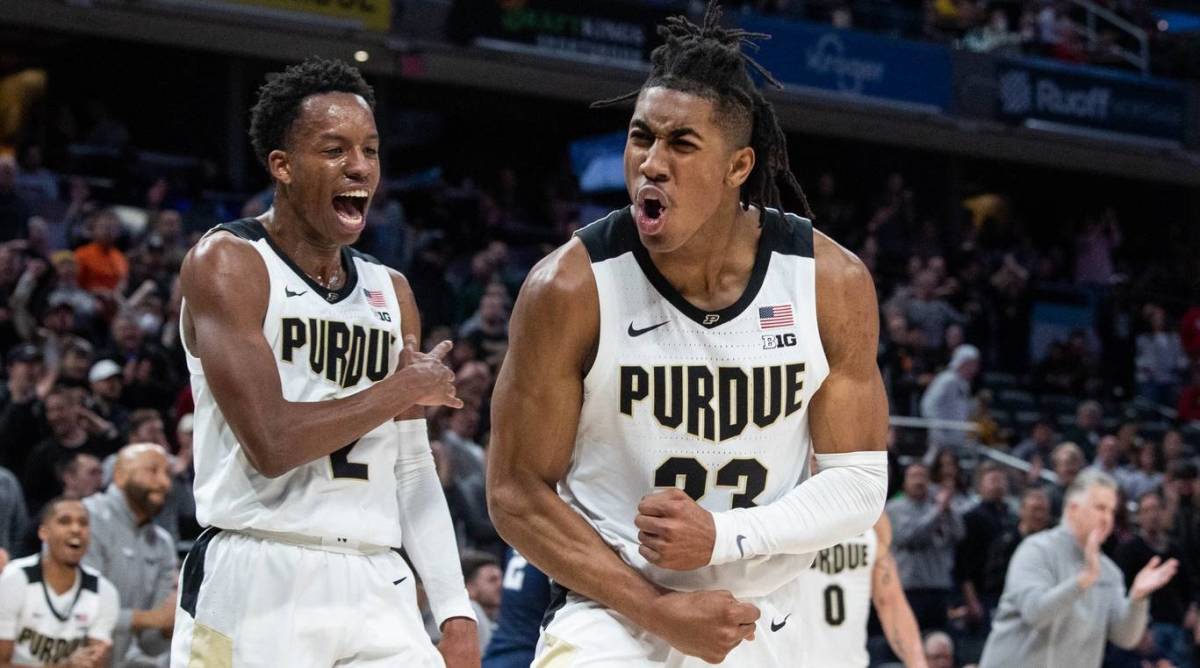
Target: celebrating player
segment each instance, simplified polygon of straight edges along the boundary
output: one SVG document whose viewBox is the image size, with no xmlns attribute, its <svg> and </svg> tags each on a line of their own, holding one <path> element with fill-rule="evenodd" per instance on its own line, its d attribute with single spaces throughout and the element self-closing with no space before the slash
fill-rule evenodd
<svg viewBox="0 0 1200 668">
<path fill-rule="evenodd" d="M 692 666 L 704 661 L 732 666 L 803 665 L 799 629 L 785 623 L 797 599 L 796 579 L 817 551 L 871 528 L 883 508 L 886 483 L 886 397 L 875 359 L 879 324 L 872 278 L 858 259 L 812 228 L 809 220 L 781 211 L 779 182 L 792 187 L 807 214 L 807 204 L 789 168 L 784 134 L 748 69 L 775 81 L 741 51 L 750 34 L 720 27 L 718 5 L 711 1 L 701 27 L 675 16 L 660 30 L 667 42 L 653 52 L 650 79 L 627 99 L 636 99 L 625 150 L 625 176 L 631 204 L 590 225 L 534 268 L 518 299 L 510 330 L 510 347 L 493 400 L 493 433 L 487 487 L 493 520 L 505 539 L 553 579 L 557 593 L 534 666 Z M 815 448 L 821 472 L 803 479 L 810 448 Z"/>
<path fill-rule="evenodd" d="M 275 184 L 273 208 L 261 216 L 217 226 L 190 252 L 180 273 L 185 305 L 180 321 L 196 403 L 194 435 L 196 518 L 207 527 L 184 562 L 172 652 L 172 666 L 442 666 L 479 666 L 476 626 L 463 581 L 448 509 L 433 465 L 422 406 L 459 406 L 451 371 L 441 363 L 450 343 L 442 343 L 426 356 L 415 348 L 421 330 L 418 311 L 406 278 L 348 247 L 361 235 L 380 178 L 379 141 L 374 119 L 372 91 L 357 71 L 339 62 L 312 59 L 268 79 L 252 112 L 251 140 Z M 411 572 L 394 548 L 404 545 L 421 576 L 443 636 L 436 651 L 423 629 Z"/>
</svg>

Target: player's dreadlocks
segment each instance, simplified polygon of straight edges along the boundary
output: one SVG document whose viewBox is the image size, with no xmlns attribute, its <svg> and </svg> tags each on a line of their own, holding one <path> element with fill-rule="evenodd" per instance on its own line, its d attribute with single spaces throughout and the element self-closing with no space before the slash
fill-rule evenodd
<svg viewBox="0 0 1200 668">
<path fill-rule="evenodd" d="M 651 53 L 651 75 L 639 90 L 614 98 L 593 103 L 595 107 L 608 106 L 637 98 L 643 90 L 653 87 L 664 87 L 700 96 L 713 101 L 732 128 L 749 128 L 749 143 L 758 158 L 755 166 L 741 190 L 742 207 L 767 206 L 782 210 L 779 180 L 783 181 L 799 199 L 804 215 L 811 218 L 812 214 L 803 190 L 790 169 L 785 135 L 771 106 L 751 79 L 748 68 L 753 69 L 769 84 L 778 88 L 783 87 L 774 76 L 745 52 L 742 47 L 758 48 L 753 40 L 770 39 L 769 35 L 721 27 L 720 20 L 722 11 L 719 0 L 709 0 L 700 26 L 694 24 L 683 16 L 670 17 L 657 31 L 666 42 Z"/>
<path fill-rule="evenodd" d="M 268 74 L 266 83 L 259 89 L 257 102 L 251 111 L 250 137 L 256 156 L 263 165 L 267 167 L 267 156 L 274 150 L 283 148 L 287 133 L 299 114 L 301 102 L 309 96 L 329 92 L 344 92 L 362 96 L 373 110 L 375 103 L 373 90 L 366 82 L 358 70 L 340 61 L 312 57 L 279 73 Z"/>
</svg>

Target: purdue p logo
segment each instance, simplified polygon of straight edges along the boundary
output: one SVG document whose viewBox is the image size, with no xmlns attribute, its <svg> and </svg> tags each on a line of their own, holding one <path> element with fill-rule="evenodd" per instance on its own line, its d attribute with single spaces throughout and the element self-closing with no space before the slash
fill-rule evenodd
<svg viewBox="0 0 1200 668">
<path fill-rule="evenodd" d="M 715 324 L 720 320 L 720 315 L 711 313 L 706 315 L 703 321 L 704 326 Z"/>
</svg>

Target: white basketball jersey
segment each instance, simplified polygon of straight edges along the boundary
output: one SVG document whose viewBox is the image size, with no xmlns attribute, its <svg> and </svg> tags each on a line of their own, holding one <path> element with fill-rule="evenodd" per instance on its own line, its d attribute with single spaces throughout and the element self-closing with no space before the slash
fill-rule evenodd
<svg viewBox="0 0 1200 668">
<path fill-rule="evenodd" d="M 194 451 L 197 519 L 200 524 L 231 530 L 252 529 L 334 539 L 342 538 L 380 545 L 401 546 L 395 465 L 398 454 L 395 423 L 390 420 L 328 456 L 303 465 L 273 479 L 261 475 L 251 464 L 219 408 L 207 382 L 201 361 L 189 351 L 187 360 L 195 402 Z M 400 311 L 389 271 L 375 259 L 345 247 L 341 257 L 347 276 L 344 288 L 332 292 L 308 278 L 272 241 L 259 220 L 245 219 L 213 228 L 248 240 L 261 256 L 269 274 L 269 299 L 262 330 L 274 356 L 284 399 L 290 402 L 319 402 L 353 395 L 388 377 L 397 368 L 402 342 Z"/>
<path fill-rule="evenodd" d="M 118 595 L 112 584 L 90 568 L 81 566 L 77 571 L 74 586 L 62 594 L 57 594 L 44 582 L 39 554 L 9 562 L 0 578 L 0 639 L 14 641 L 12 663 L 24 666 L 62 664 L 74 652 L 88 643 L 89 639 L 111 642 L 119 611 Z"/>
<path fill-rule="evenodd" d="M 802 626 L 807 668 L 864 668 L 870 663 L 866 645 L 873 569 L 877 556 L 877 536 L 873 528 L 852 539 L 822 550 L 817 555 L 811 567 L 803 572 L 800 581 L 802 595 L 797 603 L 795 618 Z"/>
<path fill-rule="evenodd" d="M 653 582 L 675 590 L 728 589 L 738 596 L 764 596 L 797 576 L 810 563 L 811 555 L 775 555 L 683 572 L 657 568 L 641 557 L 634 520 L 639 499 L 650 492 L 677 485 L 713 513 L 771 503 L 793 489 L 804 478 L 811 445 L 806 409 L 829 370 L 817 329 L 812 226 L 806 219 L 766 210 L 756 261 L 744 293 L 734 304 L 717 311 L 704 311 L 685 301 L 659 272 L 641 243 L 628 207 L 590 225 L 578 233 L 589 254 L 599 296 L 601 330 L 595 360 L 584 382 L 584 398 L 572 464 L 558 491 L 626 561 Z"/>
</svg>

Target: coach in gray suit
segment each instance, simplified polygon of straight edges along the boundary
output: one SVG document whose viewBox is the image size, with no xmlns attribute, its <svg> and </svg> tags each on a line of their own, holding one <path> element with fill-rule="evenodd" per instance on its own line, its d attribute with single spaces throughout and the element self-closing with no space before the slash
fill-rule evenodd
<svg viewBox="0 0 1200 668">
<path fill-rule="evenodd" d="M 1161 564 L 1156 556 L 1136 575 L 1127 597 L 1122 572 L 1113 561 L 1101 553 L 1100 547 L 1112 530 L 1117 499 L 1117 485 L 1113 478 L 1095 469 L 1081 473 L 1067 490 L 1061 526 L 1030 536 L 1021 543 L 1011 561 L 999 607 L 980 664 L 981 668 L 1020 666 L 1024 668 L 1098 668 L 1102 663 L 1106 640 L 1127 649 L 1137 645 L 1148 627 L 1148 596 L 1168 582 L 1179 566 L 1173 559 Z"/>
</svg>

